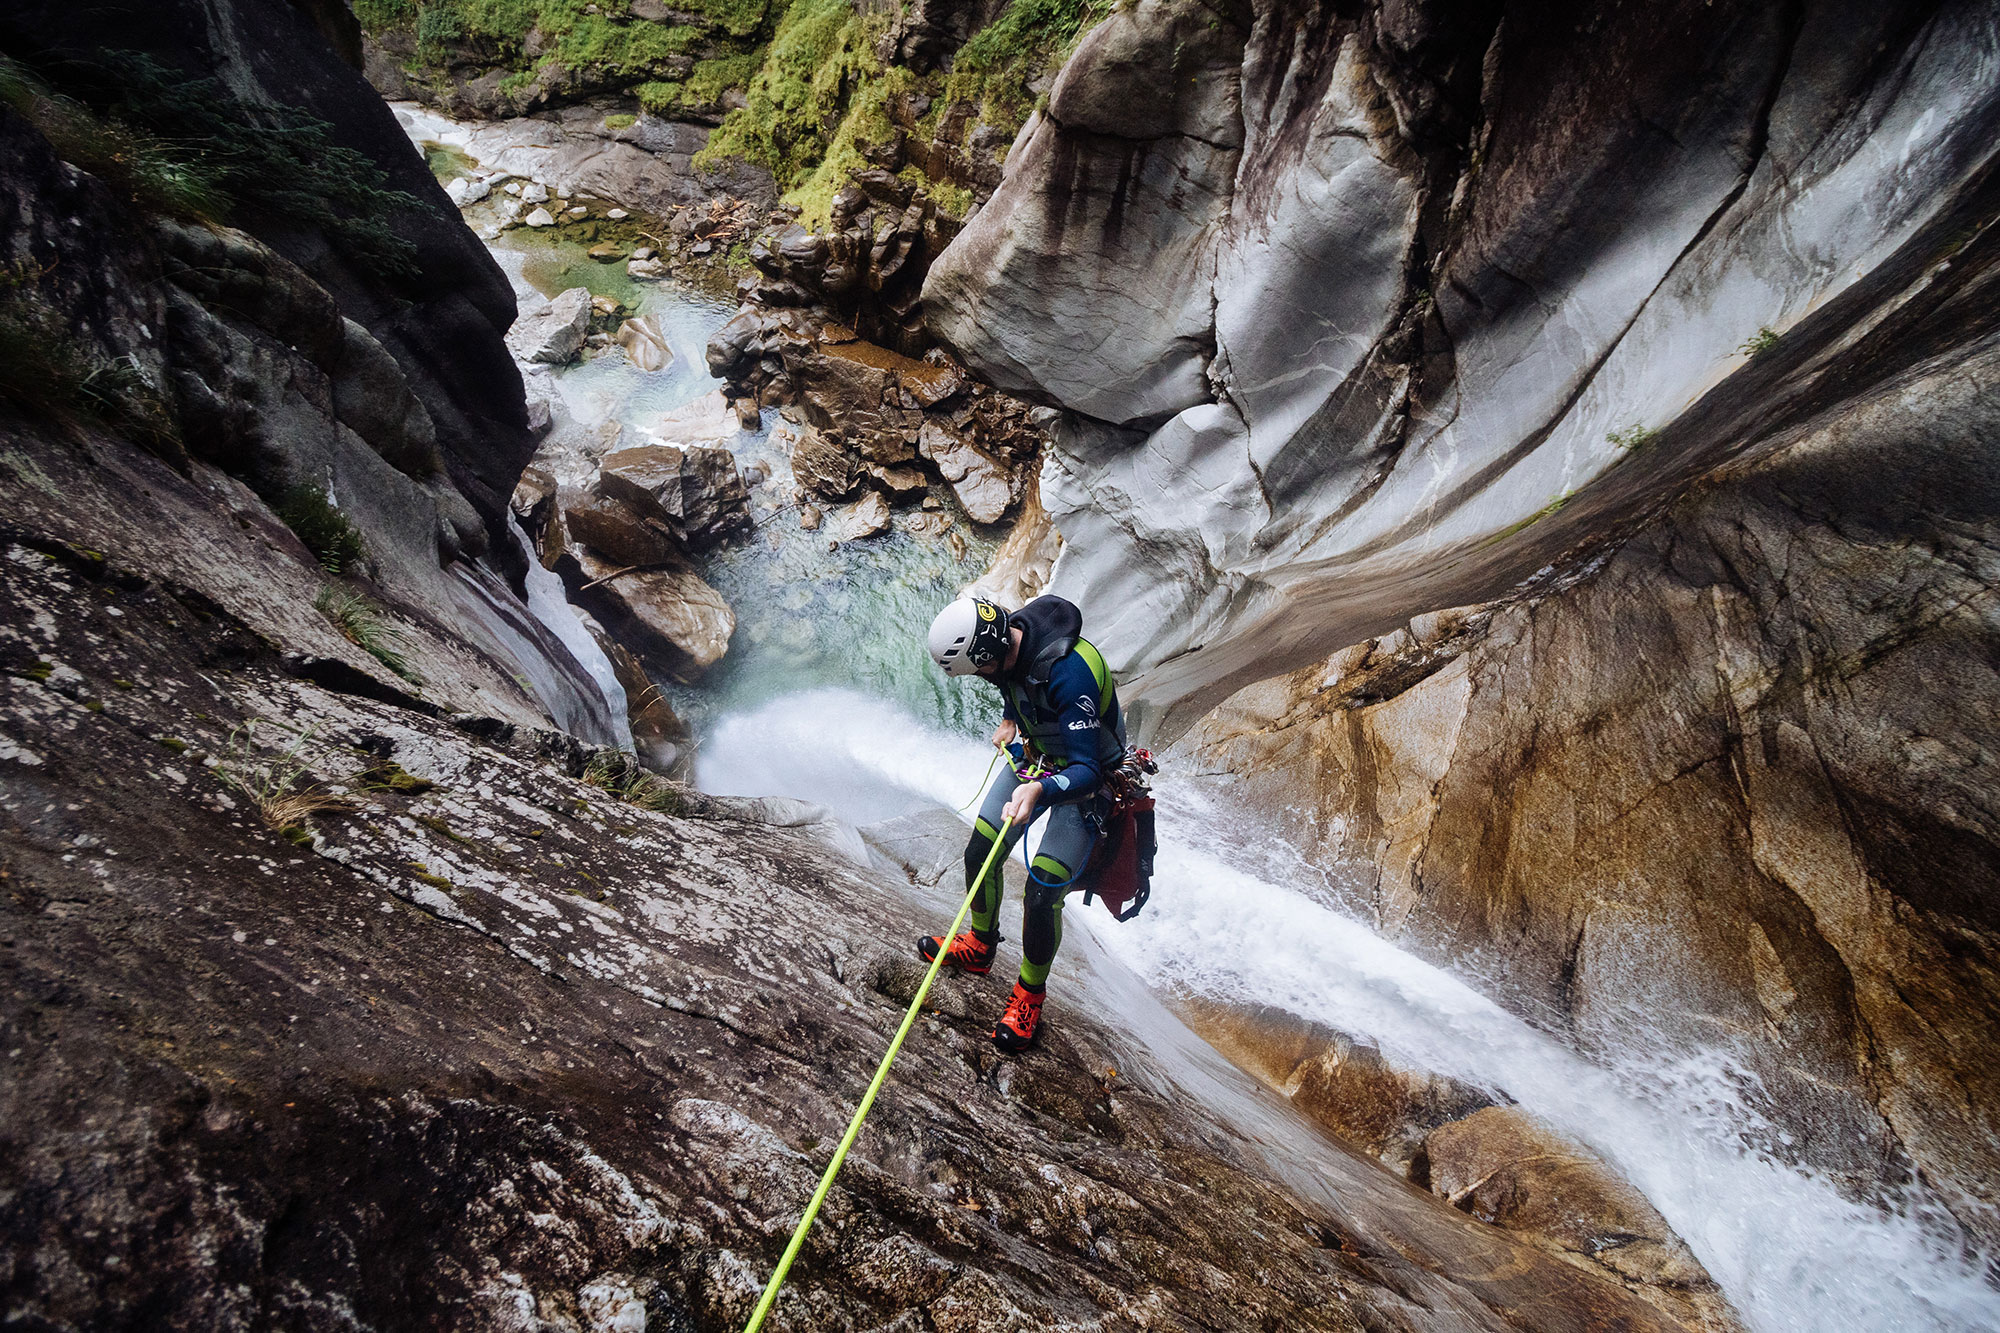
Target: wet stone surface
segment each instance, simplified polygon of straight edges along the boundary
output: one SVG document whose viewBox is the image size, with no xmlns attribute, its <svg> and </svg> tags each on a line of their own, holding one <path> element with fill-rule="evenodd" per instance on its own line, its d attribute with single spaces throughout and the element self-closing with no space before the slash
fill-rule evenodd
<svg viewBox="0 0 2000 1333">
<path fill-rule="evenodd" d="M 689 798 L 679 814 L 641 808 L 576 778 L 588 755 L 565 737 L 344 696 L 283 674 L 280 655 L 211 604 L 101 561 L 13 543 L 0 566 L 0 1104 L 0 1295 L 38 1327 L 585 1329 L 740 1327 L 916 983 L 906 943 L 945 908 L 898 876 L 846 863 L 815 839 L 810 813 Z M 1123 1038 L 1055 1002 L 1045 1047 L 1004 1062 L 984 1040 L 998 987 L 949 981 L 917 1031 L 810 1238 L 773 1328 L 1665 1328 L 1616 1286 L 1587 1280 L 1387 1176 L 1356 1175 L 1354 1212 L 1406 1218 L 1386 1247 L 1269 1182 L 1199 1107 L 1119 1081 Z M 322 807 L 279 809 L 275 797 L 308 795 Z"/>
</svg>

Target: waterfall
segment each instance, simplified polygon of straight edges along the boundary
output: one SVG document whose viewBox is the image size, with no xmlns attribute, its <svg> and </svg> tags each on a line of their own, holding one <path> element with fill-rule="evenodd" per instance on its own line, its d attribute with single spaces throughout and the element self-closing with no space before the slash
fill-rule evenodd
<svg viewBox="0 0 2000 1333">
<path fill-rule="evenodd" d="M 1917 1192 L 1879 1205 L 1848 1200 L 1826 1178 L 1774 1157 L 1763 1146 L 1776 1138 L 1746 1097 L 1745 1073 L 1722 1051 L 1653 1059 L 1642 1045 L 1615 1068 L 1588 1062 L 1450 973 L 1409 955 L 1328 905 L 1319 873 L 1282 844 L 1253 857 L 1219 854 L 1211 835 L 1230 822 L 1201 795 L 1177 790 L 1170 778 L 1159 786 L 1161 845 L 1151 906 L 1122 927 L 1096 911 L 1071 910 L 1065 920 L 1150 986 L 1230 1003 L 1273 1005 L 1378 1045 L 1391 1057 L 1507 1096 L 1612 1162 L 1661 1211 L 1757 1333 L 1821 1330 L 1972 1330 L 2000 1326 L 2000 1299 L 1942 1207 Z M 742 795 L 786 795 L 821 803 L 862 824 L 928 806 L 958 806 L 975 794 L 991 753 L 976 740 L 934 732 L 889 702 L 852 691 L 820 690 L 782 697 L 719 722 L 703 752 L 699 779 L 709 790 Z M 1196 1069 L 1194 1087 L 1213 1082 Z"/>
<path fill-rule="evenodd" d="M 531 613 L 568 651 L 596 686 L 615 745 L 629 751 L 633 746 L 627 714 L 627 696 L 605 651 L 585 624 L 580 611 L 568 602 L 561 577 L 542 566 L 520 523 L 509 514 L 509 528 L 526 561 L 526 602 Z"/>
<path fill-rule="evenodd" d="M 545 570 L 529 550 L 526 606 L 499 576 L 483 565 L 458 563 L 460 606 L 516 667 L 518 682 L 540 703 L 554 725 L 590 744 L 632 748 L 624 693 L 603 651 L 564 598 L 560 578 Z M 509 518 L 515 540 L 526 549 L 526 537 Z"/>
</svg>

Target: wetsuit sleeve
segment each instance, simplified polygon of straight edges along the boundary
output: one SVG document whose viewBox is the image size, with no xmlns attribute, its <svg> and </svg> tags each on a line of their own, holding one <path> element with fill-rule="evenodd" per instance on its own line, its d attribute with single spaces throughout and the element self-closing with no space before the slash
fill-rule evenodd
<svg viewBox="0 0 2000 1333">
<path fill-rule="evenodd" d="M 1057 665 L 1051 677 L 1048 697 L 1057 710 L 1057 734 L 1064 751 L 1060 757 L 1066 765 L 1043 782 L 1050 800 L 1068 801 L 1093 793 L 1105 779 L 1098 758 L 1102 721 L 1099 716 L 1097 683 L 1086 661 L 1074 652 Z"/>
</svg>

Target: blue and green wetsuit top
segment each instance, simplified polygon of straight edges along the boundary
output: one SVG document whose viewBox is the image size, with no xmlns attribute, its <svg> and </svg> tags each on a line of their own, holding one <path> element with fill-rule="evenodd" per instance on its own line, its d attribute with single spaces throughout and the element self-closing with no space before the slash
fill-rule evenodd
<svg viewBox="0 0 2000 1333">
<path fill-rule="evenodd" d="M 1003 697 L 1005 718 L 1014 722 L 1027 742 L 1061 768 L 1041 781 L 1049 803 L 1070 803 L 1094 794 L 1125 756 L 1124 729 L 1114 683 L 1099 651 L 1080 636 L 1082 617 L 1077 607 L 1062 597 L 1043 595 L 1008 616 L 1008 626 L 1023 629 L 1023 643 L 1014 668 L 996 680 Z"/>
</svg>

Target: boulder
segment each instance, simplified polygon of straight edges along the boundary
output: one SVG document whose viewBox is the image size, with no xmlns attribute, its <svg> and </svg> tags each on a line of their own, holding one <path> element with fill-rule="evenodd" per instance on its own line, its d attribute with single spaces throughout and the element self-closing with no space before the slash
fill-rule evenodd
<svg viewBox="0 0 2000 1333">
<path fill-rule="evenodd" d="M 518 360 L 559 365 L 572 360 L 582 348 L 592 312 L 591 295 L 587 289 L 578 287 L 566 290 L 542 306 L 519 316 L 507 336 L 507 343 Z"/>
<path fill-rule="evenodd" d="M 735 615 L 721 594 L 685 565 L 626 570 L 584 552 L 574 552 L 564 576 L 574 582 L 574 597 L 602 621 L 613 638 L 635 650 L 649 667 L 681 681 L 692 681 L 725 655 L 735 627 Z"/>
<path fill-rule="evenodd" d="M 879 464 L 869 464 L 867 469 L 868 475 L 884 494 L 893 500 L 899 501 L 921 496 L 926 493 L 929 485 L 928 479 L 920 469 L 908 466 L 886 466 Z"/>
<path fill-rule="evenodd" d="M 919 403 L 905 399 L 903 388 L 906 377 L 913 381 L 935 380 L 944 373 L 937 368 L 859 339 L 837 344 L 819 344 L 796 355 L 800 405 L 808 422 L 822 430 L 837 426 L 866 460 L 888 465 L 914 459 L 917 434 L 923 419 Z"/>
<path fill-rule="evenodd" d="M 554 226 L 556 222 L 555 217 L 544 207 L 535 207 L 529 212 L 524 220 L 527 226 L 538 228 L 544 228 Z"/>
<path fill-rule="evenodd" d="M 791 465 L 795 481 L 802 489 L 827 499 L 840 499 L 852 494 L 864 475 L 862 462 L 846 448 L 844 439 L 837 433 L 803 429 L 792 435 Z"/>
<path fill-rule="evenodd" d="M 741 433 L 742 425 L 720 389 L 664 413 L 653 421 L 651 431 L 666 443 L 676 444 L 724 445 Z"/>
<path fill-rule="evenodd" d="M 466 207 L 486 199 L 492 192 L 492 184 L 485 179 L 460 178 L 452 182 L 452 186 L 459 187 L 456 191 L 448 188 L 447 193 L 460 208 Z"/>
<path fill-rule="evenodd" d="M 626 250 L 612 242 L 601 242 L 590 247 L 587 252 L 590 258 L 603 263 L 609 263 L 626 258 Z"/>
<path fill-rule="evenodd" d="M 601 486 L 586 491 L 564 491 L 557 500 L 567 537 L 617 565 L 644 566 L 660 565 L 679 557 L 678 536 L 652 506 L 635 506 L 604 492 Z"/>
<path fill-rule="evenodd" d="M 536 205 L 545 204 L 550 197 L 547 187 L 539 181 L 531 181 L 522 190 L 520 196 L 523 203 L 529 205 Z"/>
<path fill-rule="evenodd" d="M 748 525 L 748 491 L 738 473 L 733 455 L 727 449 L 700 446 L 646 445 L 609 453 L 602 462 L 596 490 L 667 528 L 677 541 L 689 549 L 703 548 Z"/>
<path fill-rule="evenodd" d="M 617 343 L 625 349 L 628 358 L 634 366 L 641 370 L 650 372 L 662 370 L 672 361 L 673 353 L 656 320 L 650 316 L 640 316 L 625 320 L 621 325 L 616 336 Z"/>
<path fill-rule="evenodd" d="M 935 464 L 973 521 L 984 524 L 998 522 L 1015 499 L 1014 485 L 1008 470 L 951 426 L 938 420 L 925 421 L 919 434 L 918 448 L 921 455 Z"/>
<path fill-rule="evenodd" d="M 668 274 L 667 265 L 657 258 L 641 258 L 635 257 L 627 262 L 627 276 L 640 280 L 657 280 L 665 278 Z"/>
<path fill-rule="evenodd" d="M 850 541 L 875 535 L 887 530 L 891 522 L 891 512 L 887 500 L 878 492 L 870 491 L 840 515 L 835 532 L 836 540 Z"/>
<path fill-rule="evenodd" d="M 510 499 L 510 507 L 515 517 L 531 532 L 540 525 L 542 509 L 555 497 L 558 488 L 555 479 L 545 468 L 532 464 L 523 470 Z"/>
</svg>

